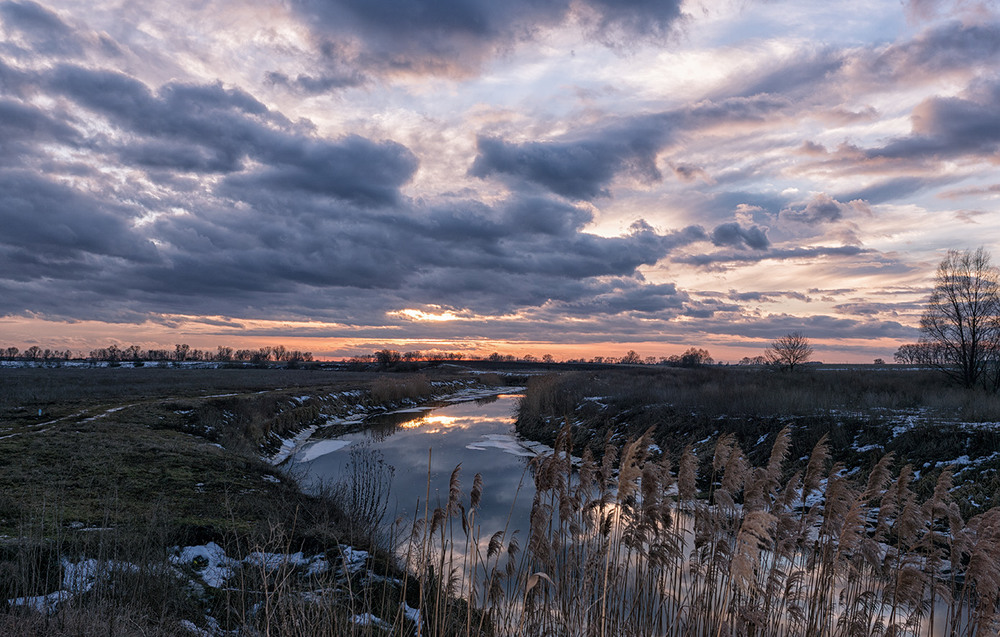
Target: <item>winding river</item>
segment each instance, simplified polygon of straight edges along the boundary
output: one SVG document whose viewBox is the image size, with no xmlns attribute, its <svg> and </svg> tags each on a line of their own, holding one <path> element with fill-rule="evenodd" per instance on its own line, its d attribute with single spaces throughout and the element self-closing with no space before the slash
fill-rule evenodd
<svg viewBox="0 0 1000 637">
<path fill-rule="evenodd" d="M 335 426 L 318 433 L 329 437 L 311 439 L 292 456 L 293 465 L 302 472 L 307 484 L 332 484 L 344 478 L 350 467 L 352 448 L 365 447 L 380 454 L 385 463 L 393 468 L 386 517 L 391 521 L 401 516 L 411 519 L 415 512 L 421 517 L 428 490 L 428 459 L 430 455 L 430 507 L 443 506 L 448 498 L 450 477 L 455 467 L 461 464 L 460 478 L 465 505 L 476 473 L 483 475 L 483 493 L 476 521 L 487 534 L 504 529 L 510 515 L 510 532 L 520 528 L 523 537 L 527 529 L 534 488 L 530 472 L 526 471 L 528 461 L 540 453 L 551 451 L 549 447 L 521 439 L 514 431 L 514 414 L 520 394 L 503 394 L 491 398 L 458 402 L 439 407 L 404 410 L 365 419 L 363 430 L 339 435 Z"/>
</svg>

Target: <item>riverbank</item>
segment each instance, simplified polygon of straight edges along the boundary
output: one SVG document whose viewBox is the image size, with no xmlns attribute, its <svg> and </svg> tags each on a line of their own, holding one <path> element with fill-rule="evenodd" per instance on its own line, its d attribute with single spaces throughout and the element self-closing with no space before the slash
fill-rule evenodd
<svg viewBox="0 0 1000 637">
<path fill-rule="evenodd" d="M 923 499 L 931 496 L 943 471 L 952 472 L 953 495 L 963 515 L 969 518 L 1000 503 L 1000 396 L 951 386 L 934 370 L 888 369 L 808 369 L 792 374 L 757 369 L 708 367 L 692 369 L 628 370 L 537 376 L 530 383 L 518 416 L 517 429 L 523 436 L 551 444 L 565 423 L 570 422 L 573 448 L 578 456 L 586 448 L 600 458 L 608 439 L 620 445 L 648 431 L 653 451 L 676 464 L 687 445 L 702 459 L 702 471 L 711 476 L 710 462 L 719 440 L 729 433 L 754 465 L 766 463 L 779 432 L 788 427 L 790 448 L 784 478 L 805 469 L 808 457 L 821 438 L 828 439 L 832 459 L 853 475 L 868 475 L 885 455 L 892 455 L 891 469 L 896 473 L 909 464 L 914 474 L 914 491 Z"/>
<path fill-rule="evenodd" d="M 406 408 L 461 392 L 499 390 L 505 380 L 498 375 L 468 374 L 457 371 L 386 375 L 298 370 L 117 369 L 3 369 L 0 404 L 0 599 L 9 602 L 0 612 L 2 634 L 219 634 L 238 627 L 252 631 L 295 619 L 302 593 L 329 592 L 330 627 L 338 634 L 366 634 L 376 624 L 351 621 L 356 616 L 391 617 L 384 607 L 373 613 L 372 587 L 359 580 L 404 580 L 383 548 L 360 541 L 350 513 L 327 493 L 306 494 L 293 476 L 277 466 L 311 428 L 359 421 L 369 414 Z M 404 605 L 406 587 L 382 587 L 377 605 L 385 606 L 394 594 L 402 622 L 414 620 Z"/>
</svg>

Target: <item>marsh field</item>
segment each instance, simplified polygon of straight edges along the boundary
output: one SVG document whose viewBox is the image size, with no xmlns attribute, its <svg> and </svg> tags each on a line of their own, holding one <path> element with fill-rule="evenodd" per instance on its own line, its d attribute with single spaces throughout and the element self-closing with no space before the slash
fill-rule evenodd
<svg viewBox="0 0 1000 637">
<path fill-rule="evenodd" d="M 348 372 L 317 369 L 0 369 L 0 635 L 996 635 L 1000 572 L 1000 403 L 994 395 L 952 387 L 933 371 L 890 366 L 818 367 L 787 374 L 756 368 L 596 367 L 584 370 L 467 370 L 456 366 L 405 373 Z M 353 452 L 344 480 L 313 485 L 287 459 L 310 438 L 365 431 L 379 417 L 502 392 L 526 385 L 510 420 L 525 448 L 540 451 L 522 462 L 529 519 L 521 525 L 479 512 L 491 489 L 512 490 L 487 479 L 469 462 L 447 471 L 442 498 L 415 503 L 408 517 L 385 511 L 393 472 L 375 450 Z M 418 484 L 428 479 L 410 472 L 401 478 Z"/>
</svg>

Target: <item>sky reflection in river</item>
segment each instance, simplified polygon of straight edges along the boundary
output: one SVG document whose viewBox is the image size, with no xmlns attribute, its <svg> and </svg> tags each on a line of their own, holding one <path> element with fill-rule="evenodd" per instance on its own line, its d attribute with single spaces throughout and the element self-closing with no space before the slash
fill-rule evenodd
<svg viewBox="0 0 1000 637">
<path fill-rule="evenodd" d="M 476 473 L 482 473 L 484 486 L 481 505 L 477 520 L 486 536 L 504 528 L 514 503 L 510 531 L 520 528 L 526 534 L 534 488 L 530 473 L 525 470 L 532 453 L 514 433 L 513 418 L 519 395 L 501 395 L 497 400 L 459 403 L 439 408 L 429 412 L 410 411 L 406 413 L 386 414 L 366 422 L 372 426 L 366 430 L 309 442 L 293 456 L 294 465 L 304 471 L 307 482 L 331 484 L 337 482 L 349 463 L 351 447 L 364 444 L 383 454 L 385 462 L 395 468 L 387 514 L 388 520 L 404 515 L 410 518 L 419 507 L 421 517 L 427 491 L 428 449 L 431 449 L 430 508 L 447 503 L 450 474 L 460 463 L 463 503 L 468 507 L 468 493 Z"/>
</svg>

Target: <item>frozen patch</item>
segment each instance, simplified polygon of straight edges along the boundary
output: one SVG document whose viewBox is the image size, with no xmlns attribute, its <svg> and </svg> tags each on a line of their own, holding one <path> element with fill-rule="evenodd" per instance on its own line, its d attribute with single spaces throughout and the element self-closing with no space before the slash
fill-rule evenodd
<svg viewBox="0 0 1000 637">
<path fill-rule="evenodd" d="M 527 448 L 512 436 L 501 434 L 488 434 L 484 436 L 485 440 L 468 444 L 465 448 L 473 450 L 485 451 L 489 449 L 499 449 L 504 452 L 512 455 L 524 457 L 535 457 L 537 454 Z"/>
<path fill-rule="evenodd" d="M 340 450 L 350 445 L 352 441 L 346 440 L 338 440 L 320 440 L 310 445 L 306 448 L 298 455 L 297 460 L 301 462 L 307 462 Z"/>
</svg>

